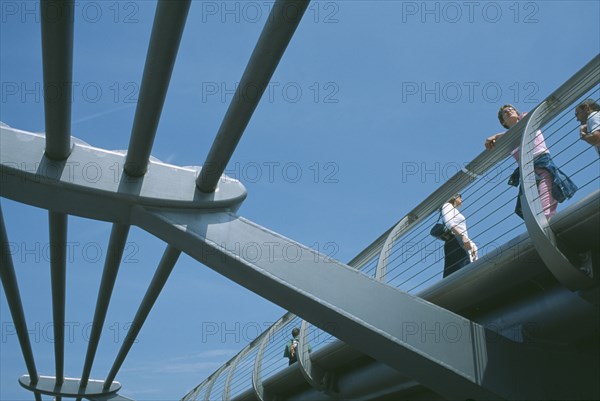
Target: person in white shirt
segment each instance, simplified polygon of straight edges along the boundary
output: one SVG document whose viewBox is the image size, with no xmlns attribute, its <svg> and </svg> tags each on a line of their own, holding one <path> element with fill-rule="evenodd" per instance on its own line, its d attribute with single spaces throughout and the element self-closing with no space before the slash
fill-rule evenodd
<svg viewBox="0 0 600 401">
<path fill-rule="evenodd" d="M 456 194 L 443 204 L 442 209 L 442 220 L 446 227 L 453 234 L 449 240 L 444 242 L 444 268 L 443 277 L 447 276 L 477 259 L 477 248 L 474 242 L 469 239 L 467 230 L 465 217 L 458 211 L 458 207 L 462 204 L 462 198 L 461 194 Z"/>
<path fill-rule="evenodd" d="M 600 156 L 600 105 L 591 99 L 586 99 L 577 106 L 575 110 L 576 119 L 581 123 L 580 130 L 580 138 L 596 148 L 596 150 Z"/>
</svg>

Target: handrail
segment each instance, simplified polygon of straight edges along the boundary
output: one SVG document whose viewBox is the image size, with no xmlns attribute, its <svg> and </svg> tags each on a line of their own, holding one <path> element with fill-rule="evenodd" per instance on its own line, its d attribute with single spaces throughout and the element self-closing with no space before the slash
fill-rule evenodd
<svg viewBox="0 0 600 401">
<path fill-rule="evenodd" d="M 231 361 L 230 368 L 227 376 L 225 380 L 224 389 L 222 397 L 222 401 L 226 401 L 230 399 L 231 381 L 238 363 L 252 348 L 246 347 L 242 352 L 238 353 L 236 357 Z"/>
<path fill-rule="evenodd" d="M 594 283 L 593 279 L 574 266 L 559 248 L 559 241 L 550 226 L 547 218 L 543 211 L 535 177 L 534 156 L 534 141 L 540 127 L 544 114 L 551 113 L 548 101 L 545 101 L 530 114 L 521 142 L 519 163 L 522 192 L 520 196 L 523 215 L 529 236 L 545 265 L 560 282 L 573 291 L 591 287 Z"/>
<path fill-rule="evenodd" d="M 412 229 L 416 225 L 435 212 L 446 201 L 453 195 L 460 192 L 473 182 L 474 177 L 483 175 L 511 153 L 523 139 L 526 125 L 531 117 L 531 113 L 507 131 L 498 141 L 493 151 L 485 150 L 428 197 L 373 243 L 366 248 L 361 254 L 380 248 L 380 258 L 377 268 L 377 278 L 385 274 L 388 253 L 396 240 Z M 569 105 L 600 82 L 600 55 L 597 55 L 546 99 L 541 104 L 552 104 L 536 126 L 542 126 L 558 115 Z"/>
<path fill-rule="evenodd" d="M 530 131 L 529 123 L 536 117 L 535 127 L 539 127 L 549 122 L 561 113 L 574 102 L 600 82 L 600 55 L 597 55 L 580 70 L 570 78 L 538 106 L 544 105 L 544 113 L 536 113 L 537 108 L 508 130 L 498 141 L 493 151 L 484 150 L 480 154 L 424 200 L 351 260 L 348 264 L 359 269 L 365 265 L 379 254 L 375 278 L 381 281 L 385 277 L 391 249 L 396 242 L 420 223 L 436 212 L 440 205 L 456 193 L 460 192 L 471 184 L 476 179 L 483 176 L 500 162 L 506 159 L 515 148 L 525 140 L 526 134 L 536 130 Z M 276 332 L 275 324 L 258 338 L 262 338 L 267 333 Z M 576 271 L 575 275 L 580 273 L 576 269 L 571 269 Z M 590 283 L 579 283 L 584 286 Z"/>
</svg>

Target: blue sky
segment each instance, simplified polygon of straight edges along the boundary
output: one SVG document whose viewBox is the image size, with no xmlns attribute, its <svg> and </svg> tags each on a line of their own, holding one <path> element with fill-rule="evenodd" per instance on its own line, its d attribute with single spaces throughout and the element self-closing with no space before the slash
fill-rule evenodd
<svg viewBox="0 0 600 401">
<path fill-rule="evenodd" d="M 600 52 L 600 1 L 403 2 L 399 1 L 316 1 L 310 5 L 240 143 L 226 172 L 244 183 L 249 195 L 238 213 L 257 223 L 347 262 L 438 187 L 447 177 L 442 166 L 470 161 L 483 150 L 483 138 L 500 131 L 495 112 L 505 102 L 526 110 L 533 107 Z M 117 378 L 124 385 L 122 394 L 138 400 L 179 399 L 251 340 L 285 312 L 183 254 Z M 202 164 L 273 3 L 267 1 L 193 1 L 152 153 L 162 161 L 182 166 Z M 75 10 L 72 134 L 94 146 L 107 149 L 127 149 L 156 3 L 152 1 L 107 1 L 78 1 Z M 1 98 L 0 120 L 16 129 L 44 132 L 40 27 L 37 2 L 1 0 L 0 5 Z M 52 376 L 54 370 L 48 253 L 47 212 L 3 199 L 2 206 L 39 372 Z M 111 225 L 71 216 L 68 234 L 72 249 L 68 266 L 66 376 L 79 378 Z M 160 240 L 132 227 L 92 377 L 105 378 L 165 246 Z M 18 386 L 17 378 L 26 372 L 4 295 L 0 299 L 1 341 L 0 400 L 31 400 L 29 393 Z M 405 176 L 407 165 L 418 166 L 418 174 Z"/>
</svg>

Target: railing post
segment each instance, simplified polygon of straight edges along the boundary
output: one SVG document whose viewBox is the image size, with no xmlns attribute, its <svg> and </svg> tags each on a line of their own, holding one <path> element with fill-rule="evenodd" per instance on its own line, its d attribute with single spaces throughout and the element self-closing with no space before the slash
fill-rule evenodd
<svg viewBox="0 0 600 401">
<path fill-rule="evenodd" d="M 326 371 L 317 365 L 312 363 L 309 352 L 308 331 L 310 324 L 306 321 L 303 320 L 301 324 L 299 336 L 301 340 L 298 345 L 298 363 L 301 369 L 301 373 L 310 385 L 317 390 L 320 391 L 326 392 L 327 388 L 326 378 L 329 377 Z"/>
<path fill-rule="evenodd" d="M 520 198 L 524 221 L 530 237 L 540 257 L 546 266 L 560 282 L 573 291 L 589 287 L 594 284 L 594 280 L 583 272 L 572 265 L 572 264 L 559 248 L 559 241 L 548 223 L 548 220 L 543 212 L 535 176 L 535 170 L 533 153 L 534 147 L 534 139 L 540 127 L 544 116 L 550 107 L 548 101 L 544 101 L 526 117 L 526 125 L 521 142 L 519 163 L 521 188 Z"/>
<path fill-rule="evenodd" d="M 251 349 L 251 347 L 246 347 L 237 355 L 231 363 L 230 367 L 225 383 L 222 399 L 224 401 L 228 401 L 230 398 L 231 388 L 230 390 L 231 385 L 231 381 L 235 370 L 239 361 L 243 359 L 243 358 Z"/>
</svg>

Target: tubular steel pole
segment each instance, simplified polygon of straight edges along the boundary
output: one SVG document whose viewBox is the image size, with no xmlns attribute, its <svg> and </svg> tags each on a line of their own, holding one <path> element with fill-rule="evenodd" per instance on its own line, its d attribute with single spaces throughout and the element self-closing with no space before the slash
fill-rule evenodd
<svg viewBox="0 0 600 401">
<path fill-rule="evenodd" d="M 44 88 L 45 124 L 46 134 L 46 156 L 54 160 L 66 160 L 70 153 L 72 85 L 73 43 L 74 19 L 74 0 L 41 0 L 41 22 Z"/>
<path fill-rule="evenodd" d="M 95 312 L 86 354 L 83 371 L 80 383 L 80 388 L 85 388 L 88 383 L 93 363 L 95 358 L 111 297 L 114 287 L 129 231 L 130 226 L 124 225 L 114 224 L 112 228 L 103 274 L 98 294 Z"/>
<path fill-rule="evenodd" d="M 140 331 L 153 306 L 174 267 L 181 252 L 175 248 L 169 245 L 166 249 L 147 291 L 135 316 L 123 344 L 105 381 L 104 386 L 105 391 L 110 387 L 127 355 L 134 343 L 136 338 Z"/>
<path fill-rule="evenodd" d="M 28 335 L 28 331 L 22 303 L 12 259 L 9 247 L 9 243 L 2 212 L 0 205 L 0 243 L 1 247 L 0 258 L 0 276 L 8 304 L 15 327 L 25 363 L 30 377 L 31 383 L 36 384 L 39 378 L 34 359 L 31 344 Z"/>
<path fill-rule="evenodd" d="M 142 176 L 146 173 L 152 148 L 173 69 L 189 9 L 191 0 L 180 0 L 176 1 L 160 0 L 157 6 L 154 22 L 145 65 L 139 99 L 137 106 L 124 169 L 128 175 L 137 177 Z"/>
<path fill-rule="evenodd" d="M 200 190 L 207 193 L 214 192 L 223 173 L 243 133 L 267 86 L 309 3 L 309 0 L 278 0 L 274 5 L 236 91 L 199 175 L 197 179 L 197 185 Z"/>
<path fill-rule="evenodd" d="M 64 343 L 65 339 L 64 334 L 65 321 L 66 289 L 66 261 L 67 231 L 67 221 L 68 217 L 66 214 L 49 211 L 50 258 L 53 316 L 56 380 L 57 385 L 64 383 Z"/>
</svg>

